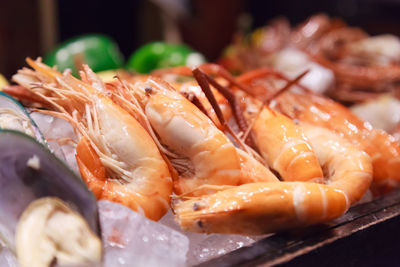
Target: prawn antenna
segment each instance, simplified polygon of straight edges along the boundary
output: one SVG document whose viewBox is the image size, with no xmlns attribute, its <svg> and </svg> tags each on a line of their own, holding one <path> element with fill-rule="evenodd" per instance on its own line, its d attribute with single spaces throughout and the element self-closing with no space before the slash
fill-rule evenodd
<svg viewBox="0 0 400 267">
<path fill-rule="evenodd" d="M 270 96 L 263 100 L 262 104 L 258 110 L 255 117 L 253 119 L 249 126 L 244 133 L 243 138 L 246 138 L 249 134 L 257 118 L 260 114 L 262 110 L 265 106 L 268 106 L 271 101 L 276 98 L 280 95 L 288 90 L 292 86 L 298 83 L 309 71 L 310 70 L 306 70 L 299 75 L 294 79 L 293 80 L 289 80 L 285 86 Z"/>
</svg>

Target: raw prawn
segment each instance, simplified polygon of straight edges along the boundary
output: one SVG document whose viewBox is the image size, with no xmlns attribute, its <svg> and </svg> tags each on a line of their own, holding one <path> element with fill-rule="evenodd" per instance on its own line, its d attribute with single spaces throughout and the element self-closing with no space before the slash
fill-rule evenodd
<svg viewBox="0 0 400 267">
<path fill-rule="evenodd" d="M 130 114 L 117 105 L 105 94 L 106 90 L 100 80 L 86 67 L 82 75 L 87 81 L 80 81 L 73 77 L 69 73 L 61 74 L 43 64 L 39 61 L 34 62 L 28 58 L 28 62 L 36 71 L 23 69 L 13 79 L 41 97 L 52 111 L 41 111 L 66 119 L 82 136 L 78 144 L 76 157 L 83 178 L 98 199 L 106 199 L 124 204 L 132 209 L 144 213 L 149 219 L 158 220 L 167 212 L 170 195 L 172 191 L 172 182 L 168 168 L 157 147 L 148 133 Z M 29 88 L 24 81 L 30 81 Z"/>
</svg>

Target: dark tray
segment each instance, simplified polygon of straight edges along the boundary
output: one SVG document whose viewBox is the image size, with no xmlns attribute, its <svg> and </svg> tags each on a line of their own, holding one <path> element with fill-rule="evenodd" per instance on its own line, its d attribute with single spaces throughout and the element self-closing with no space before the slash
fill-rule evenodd
<svg viewBox="0 0 400 267">
<path fill-rule="evenodd" d="M 206 262 L 198 266 L 319 266 L 400 266 L 400 190 L 368 203 L 361 204 L 352 208 L 342 217 L 328 224 L 312 227 L 294 232 L 276 234 L 255 243 L 249 247 L 244 247 L 218 258 Z"/>
</svg>

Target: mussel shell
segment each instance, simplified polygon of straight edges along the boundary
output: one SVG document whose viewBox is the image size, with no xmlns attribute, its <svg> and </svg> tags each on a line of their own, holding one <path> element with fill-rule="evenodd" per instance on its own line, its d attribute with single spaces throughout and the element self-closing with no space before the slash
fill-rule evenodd
<svg viewBox="0 0 400 267">
<path fill-rule="evenodd" d="M 10 130 L 0 130 L 0 225 L 0 230 L 14 234 L 17 221 L 24 210 L 33 200 L 47 196 L 52 196 L 60 198 L 71 206 L 71 208 L 79 212 L 88 223 L 93 232 L 100 236 L 96 199 L 81 179 L 74 174 L 69 168 L 56 157 L 52 155 L 48 149 L 29 136 L 19 132 Z M 28 166 L 27 161 L 33 157 L 37 157 L 40 163 L 40 167 L 36 168 Z M 9 240 L 12 244 L 14 240 Z"/>
<path fill-rule="evenodd" d="M 12 110 L 23 117 L 28 121 L 29 121 L 32 128 L 33 128 L 36 140 L 37 140 L 41 143 L 45 144 L 46 143 L 44 138 L 36 124 L 29 115 L 23 106 L 16 100 L 7 94 L 3 92 L 0 92 L 0 107 L 3 108 L 7 108 Z"/>
</svg>

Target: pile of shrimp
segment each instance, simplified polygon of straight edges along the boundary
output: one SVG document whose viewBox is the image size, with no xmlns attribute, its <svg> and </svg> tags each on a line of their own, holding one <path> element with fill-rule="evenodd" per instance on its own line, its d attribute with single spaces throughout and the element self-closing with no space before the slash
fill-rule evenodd
<svg viewBox="0 0 400 267">
<path fill-rule="evenodd" d="M 295 93 L 289 90 L 299 82 L 306 72 L 291 80 L 279 75 L 271 76 L 284 81 L 283 88 L 275 88 L 265 81 L 271 78 L 270 73 L 255 71 L 234 77 L 219 65 L 206 64 L 193 69 L 182 67 L 155 71 L 150 75 L 136 75 L 115 78 L 112 82 L 105 83 L 84 64 L 78 80 L 68 72 L 60 73 L 38 61 L 27 59 L 28 64 L 33 68 L 22 68 L 12 79 L 20 85 L 6 88 L 7 92 L 30 106 L 46 108 L 37 111 L 65 119 L 73 126 L 79 138 L 76 148 L 76 157 L 82 178 L 96 197 L 120 203 L 156 221 L 171 207 L 179 224 L 184 230 L 205 233 L 263 234 L 323 223 L 339 217 L 362 198 L 370 188 L 376 196 L 396 188 L 400 179 L 400 148 L 390 135 L 373 128 L 359 119 L 346 108 L 335 102 L 304 89 Z"/>
<path fill-rule="evenodd" d="M 327 92 L 328 96 L 347 105 L 365 101 L 387 93 L 392 93 L 397 90 L 400 79 L 400 38 L 387 34 L 375 36 L 370 36 L 360 28 L 348 26 L 344 21 L 336 18 L 331 18 L 323 14 L 316 14 L 298 26 L 292 28 L 287 20 L 283 18 L 275 19 L 268 25 L 253 32 L 249 38 L 244 38 L 238 35 L 229 49 L 229 53 L 221 59 L 221 64 L 233 71 L 243 72 L 271 65 L 271 57 L 285 48 L 296 48 L 306 53 L 311 60 L 332 70 L 335 75 L 335 83 L 333 88 Z"/>
</svg>

